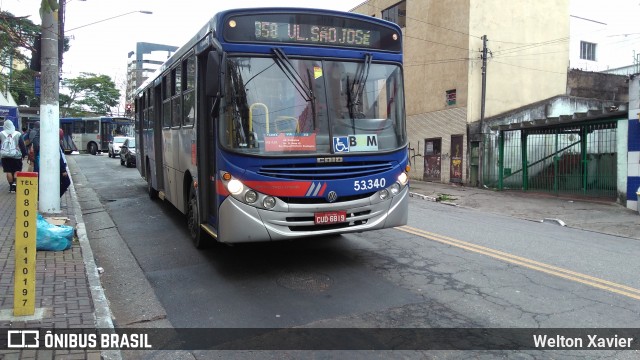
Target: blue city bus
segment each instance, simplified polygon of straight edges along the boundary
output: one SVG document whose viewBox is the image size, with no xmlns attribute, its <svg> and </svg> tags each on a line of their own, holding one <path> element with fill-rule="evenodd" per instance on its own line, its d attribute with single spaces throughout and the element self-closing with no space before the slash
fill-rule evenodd
<svg viewBox="0 0 640 360">
<path fill-rule="evenodd" d="M 218 13 L 188 42 L 180 48 L 148 79 L 136 90 L 135 113 L 138 170 L 147 181 L 149 197 L 167 200 L 186 215 L 188 228 L 197 248 L 205 246 L 210 236 L 222 243 L 272 241 L 382 229 L 406 224 L 408 216 L 408 160 L 402 60 L 402 32 L 396 24 L 364 15 L 326 10 L 286 8 L 231 9 Z"/>
</svg>

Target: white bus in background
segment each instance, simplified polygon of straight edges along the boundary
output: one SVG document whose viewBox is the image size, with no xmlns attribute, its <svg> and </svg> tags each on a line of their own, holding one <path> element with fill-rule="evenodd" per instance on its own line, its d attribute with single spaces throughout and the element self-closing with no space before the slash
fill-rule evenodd
<svg viewBox="0 0 640 360">
<path fill-rule="evenodd" d="M 70 153 L 73 151 L 87 152 L 94 155 L 100 152 L 108 152 L 108 145 L 114 136 L 133 136 L 134 132 L 134 123 L 132 119 L 124 117 L 76 117 L 74 118 L 60 118 L 60 125 L 64 132 L 63 146 L 65 153 Z"/>
</svg>

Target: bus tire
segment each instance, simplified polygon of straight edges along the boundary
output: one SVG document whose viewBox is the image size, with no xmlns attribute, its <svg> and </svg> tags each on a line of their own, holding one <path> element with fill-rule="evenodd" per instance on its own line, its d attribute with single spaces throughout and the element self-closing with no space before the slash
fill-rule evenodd
<svg viewBox="0 0 640 360">
<path fill-rule="evenodd" d="M 92 142 L 88 146 L 88 150 L 91 155 L 96 155 L 98 150 L 96 144 Z"/>
<path fill-rule="evenodd" d="M 194 246 L 198 249 L 204 249 L 206 246 L 206 235 L 200 226 L 199 213 L 199 203 L 196 191 L 192 182 L 190 189 L 188 201 L 187 206 L 187 224 Z"/>
<path fill-rule="evenodd" d="M 151 178 L 150 166 L 147 164 L 146 168 L 147 188 L 149 197 L 152 201 L 157 199 L 159 194 L 158 190 L 154 189 L 152 185 Z"/>
</svg>

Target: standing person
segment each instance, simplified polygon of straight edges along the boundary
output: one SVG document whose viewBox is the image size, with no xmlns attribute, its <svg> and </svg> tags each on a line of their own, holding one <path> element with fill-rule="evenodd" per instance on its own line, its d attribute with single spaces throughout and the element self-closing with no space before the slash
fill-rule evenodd
<svg viewBox="0 0 640 360">
<path fill-rule="evenodd" d="M 39 162 L 40 140 L 40 121 L 35 121 L 33 129 L 29 133 L 29 138 L 34 154 L 34 167 L 33 171 L 39 172 Z"/>
<path fill-rule="evenodd" d="M 63 149 L 63 145 L 64 133 L 62 129 L 59 129 L 60 145 L 59 149 L 60 155 L 60 196 L 61 198 L 70 185 L 71 181 L 68 171 L 67 164 Z"/>
<path fill-rule="evenodd" d="M 24 142 L 26 147 L 28 147 L 30 143 L 29 140 L 29 133 L 28 128 L 27 126 L 23 126 L 22 129 L 22 138 Z"/>
<path fill-rule="evenodd" d="M 35 160 L 33 156 L 33 151 L 31 151 L 32 147 L 31 146 L 31 142 L 29 138 L 30 132 L 27 126 L 23 126 L 22 129 L 22 139 L 26 147 L 27 151 L 27 158 L 28 170 L 26 171 L 33 172 L 34 168 L 34 164 Z M 25 156 L 25 154 L 22 155 Z"/>
<path fill-rule="evenodd" d="M 22 170 L 22 161 L 27 152 L 24 142 L 19 131 L 15 130 L 15 127 L 12 121 L 6 120 L 4 123 L 4 128 L 2 132 L 0 132 L 0 156 L 2 159 L 2 166 L 9 184 L 9 192 L 16 192 L 15 173 Z"/>
</svg>

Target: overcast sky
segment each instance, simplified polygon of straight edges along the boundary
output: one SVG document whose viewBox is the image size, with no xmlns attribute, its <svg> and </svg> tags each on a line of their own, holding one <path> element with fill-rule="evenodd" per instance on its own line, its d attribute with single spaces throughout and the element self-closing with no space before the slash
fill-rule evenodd
<svg viewBox="0 0 640 360">
<path fill-rule="evenodd" d="M 128 59 L 128 53 L 135 50 L 136 42 L 146 42 L 180 46 L 191 38 L 217 11 L 232 8 L 271 6 L 321 7 L 329 9 L 347 11 L 365 0 L 233 0 L 227 1 L 209 0 L 68 0 L 66 7 L 65 36 L 72 36 L 70 43 L 70 50 L 64 54 L 63 77 L 77 77 L 80 72 L 90 72 L 109 75 L 118 84 L 124 81 Z M 41 24 L 39 13 L 41 0 L 0 0 L 0 10 L 8 11 L 17 16 L 30 16 L 30 20 L 36 24 Z M 135 13 L 100 22 L 102 20 L 137 10 L 150 11 L 154 14 Z M 87 24 L 93 24 L 76 30 L 67 31 Z"/>
<path fill-rule="evenodd" d="M 68 0 L 66 8 L 66 30 L 86 25 L 93 24 L 79 29 L 65 32 L 67 36 L 72 36 L 70 49 L 64 56 L 63 77 L 77 77 L 81 71 L 110 75 L 118 85 L 124 83 L 129 51 L 134 51 L 136 42 L 148 42 L 180 46 L 188 40 L 218 11 L 234 7 L 277 6 L 320 7 L 330 9 L 348 11 L 365 0 L 355 0 L 201 0 Z M 640 0 L 571 0 L 571 14 L 589 18 L 595 17 L 610 24 L 624 25 L 628 29 L 630 24 L 636 33 L 640 32 Z M 41 19 L 38 13 L 41 0 L 0 0 L 0 10 L 6 10 L 18 16 L 29 16 L 34 23 L 41 24 Z M 100 22 L 102 20 L 137 10 L 152 11 L 151 15 L 135 13 Z M 620 32 L 628 32 L 622 28 Z M 632 58 L 625 54 L 625 58 Z"/>
</svg>

